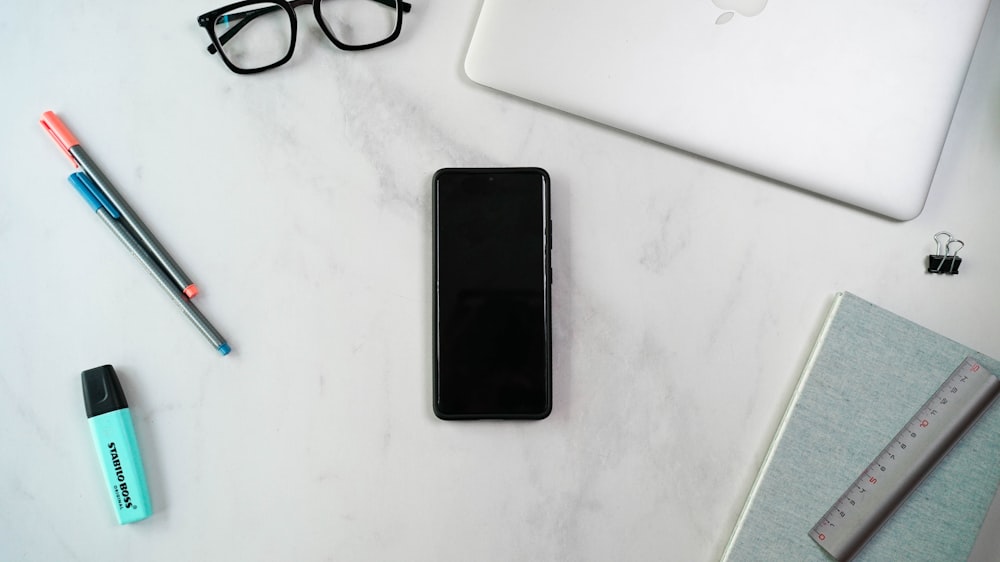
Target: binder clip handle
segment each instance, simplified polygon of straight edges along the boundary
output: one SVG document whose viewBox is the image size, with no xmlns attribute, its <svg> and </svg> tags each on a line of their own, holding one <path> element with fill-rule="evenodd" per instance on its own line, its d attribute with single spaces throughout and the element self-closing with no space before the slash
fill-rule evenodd
<svg viewBox="0 0 1000 562">
<path fill-rule="evenodd" d="M 947 251 L 947 244 L 954 240 L 954 238 L 948 231 L 940 231 L 933 236 L 936 243 L 936 253 L 932 255 L 946 255 Z"/>
</svg>

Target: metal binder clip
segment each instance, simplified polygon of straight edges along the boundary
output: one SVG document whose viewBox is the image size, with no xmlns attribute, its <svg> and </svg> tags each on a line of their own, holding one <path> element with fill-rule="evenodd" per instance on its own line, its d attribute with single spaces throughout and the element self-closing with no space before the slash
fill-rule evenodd
<svg viewBox="0 0 1000 562">
<path fill-rule="evenodd" d="M 936 243 L 936 253 L 928 256 L 928 263 L 927 272 L 931 273 L 946 274 L 950 275 L 959 273 L 959 269 L 962 259 L 957 256 L 959 250 L 964 247 L 964 242 L 953 237 L 950 232 L 942 231 L 934 235 L 934 239 Z"/>
</svg>

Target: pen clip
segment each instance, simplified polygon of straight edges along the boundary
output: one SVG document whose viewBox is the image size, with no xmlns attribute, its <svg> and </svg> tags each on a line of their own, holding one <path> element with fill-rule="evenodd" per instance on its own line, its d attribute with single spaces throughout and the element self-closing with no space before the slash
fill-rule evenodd
<svg viewBox="0 0 1000 562">
<path fill-rule="evenodd" d="M 59 118 L 51 111 L 46 111 L 42 116 L 39 122 L 43 128 L 52 138 L 55 143 L 71 162 L 77 169 L 80 165 L 68 150 L 72 147 L 80 144 L 76 138 Z"/>
<path fill-rule="evenodd" d="M 69 175 L 69 181 L 95 212 L 102 208 L 106 210 L 112 218 L 116 219 L 120 218 L 120 213 L 107 198 L 104 194 L 92 181 L 86 173 L 82 172 L 77 172 Z"/>
</svg>

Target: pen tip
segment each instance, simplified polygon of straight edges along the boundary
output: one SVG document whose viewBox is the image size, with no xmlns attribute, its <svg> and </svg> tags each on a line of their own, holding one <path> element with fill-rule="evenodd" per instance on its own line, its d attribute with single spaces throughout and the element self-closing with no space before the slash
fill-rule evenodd
<svg viewBox="0 0 1000 562">
<path fill-rule="evenodd" d="M 231 350 L 231 348 L 228 344 L 224 343 L 218 347 L 219 352 L 224 356 L 229 354 Z"/>
</svg>

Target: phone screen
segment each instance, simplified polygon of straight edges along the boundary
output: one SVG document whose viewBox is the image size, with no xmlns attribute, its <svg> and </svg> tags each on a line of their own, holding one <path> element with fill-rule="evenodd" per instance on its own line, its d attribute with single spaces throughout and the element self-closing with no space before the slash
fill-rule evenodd
<svg viewBox="0 0 1000 562">
<path fill-rule="evenodd" d="M 549 177 L 543 169 L 447 169 L 439 171 L 434 178 L 434 258 L 435 292 L 434 413 L 445 419 L 468 418 L 544 418 L 551 410 L 550 243 Z"/>
</svg>

